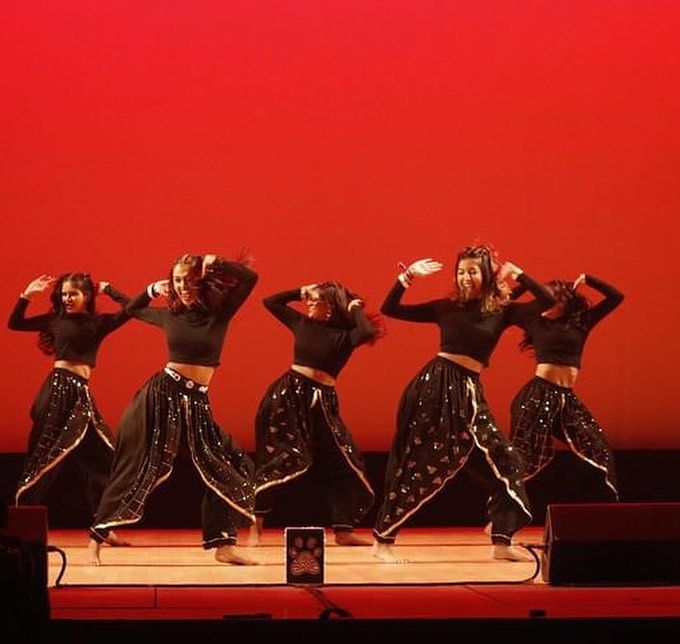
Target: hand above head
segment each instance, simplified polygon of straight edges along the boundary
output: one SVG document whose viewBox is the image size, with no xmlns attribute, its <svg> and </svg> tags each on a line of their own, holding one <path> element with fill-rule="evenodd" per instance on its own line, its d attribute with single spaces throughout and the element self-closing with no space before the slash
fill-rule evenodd
<svg viewBox="0 0 680 644">
<path fill-rule="evenodd" d="M 363 308 L 364 304 L 364 303 L 361 299 L 357 298 L 355 298 L 350 301 L 347 306 L 347 311 L 351 311 L 356 308 Z"/>
<path fill-rule="evenodd" d="M 49 275 L 44 274 L 30 282 L 20 295 L 26 299 L 30 299 L 33 294 L 44 292 L 55 280 L 55 278 Z"/>
<path fill-rule="evenodd" d="M 201 275 L 201 277 L 205 277 L 206 273 L 208 269 L 217 259 L 217 255 L 213 254 L 207 254 L 203 256 Z"/>
<path fill-rule="evenodd" d="M 410 264 L 405 271 L 409 276 L 414 277 L 428 276 L 442 270 L 443 264 L 440 262 L 431 258 L 425 258 L 416 261 Z"/>
<path fill-rule="evenodd" d="M 170 288 L 170 284 L 168 279 L 154 281 L 151 286 L 153 293 L 155 297 L 167 297 L 169 293 Z"/>
<path fill-rule="evenodd" d="M 498 272 L 497 278 L 499 282 L 504 281 L 507 277 L 511 277 L 512 279 L 516 279 L 523 273 L 523 269 L 522 269 L 512 262 L 506 261 L 501 267 Z"/>
<path fill-rule="evenodd" d="M 585 273 L 581 273 L 576 279 L 573 284 L 572 287 L 573 291 L 576 291 L 580 286 L 586 282 L 586 275 Z"/>
<path fill-rule="evenodd" d="M 318 288 L 318 284 L 316 283 L 308 284 L 300 287 L 300 296 L 302 300 L 306 299 L 310 296 L 311 292 Z"/>
<path fill-rule="evenodd" d="M 110 284 L 110 282 L 105 281 L 101 281 L 97 283 L 97 292 L 102 294 L 105 290 Z"/>
</svg>

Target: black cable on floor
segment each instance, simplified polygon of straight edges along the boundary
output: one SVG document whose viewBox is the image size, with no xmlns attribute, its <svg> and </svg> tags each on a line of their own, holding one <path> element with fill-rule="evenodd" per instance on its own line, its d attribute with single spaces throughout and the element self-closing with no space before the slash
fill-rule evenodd
<svg viewBox="0 0 680 644">
<path fill-rule="evenodd" d="M 354 616 L 350 612 L 334 603 L 326 597 L 326 596 L 318 587 L 310 586 L 298 586 L 310 594 L 321 603 L 324 608 L 319 615 L 319 619 L 324 621 L 332 619 L 354 619 Z"/>
<path fill-rule="evenodd" d="M 67 559 L 65 551 L 58 547 L 53 545 L 46 545 L 46 551 L 48 554 L 53 552 L 59 554 L 62 562 L 61 569 L 55 581 L 55 587 L 59 587 L 62 578 L 65 573 L 67 563 Z"/>
</svg>

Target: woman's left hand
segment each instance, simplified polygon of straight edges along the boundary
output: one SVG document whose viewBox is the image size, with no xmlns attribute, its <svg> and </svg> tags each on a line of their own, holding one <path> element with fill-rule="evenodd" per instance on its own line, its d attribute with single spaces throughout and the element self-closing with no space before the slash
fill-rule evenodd
<svg viewBox="0 0 680 644">
<path fill-rule="evenodd" d="M 509 276 L 513 279 L 517 279 L 523 272 L 523 270 L 512 262 L 506 261 L 501 267 L 498 272 L 498 281 L 502 282 Z"/>
<path fill-rule="evenodd" d="M 581 273 L 576 279 L 574 282 L 572 287 L 573 291 L 576 291 L 580 286 L 586 282 L 586 277 L 585 273 Z"/>
<path fill-rule="evenodd" d="M 210 266 L 216 261 L 217 257 L 215 254 L 208 254 L 203 257 L 201 277 L 205 277 L 207 271 Z"/>
</svg>

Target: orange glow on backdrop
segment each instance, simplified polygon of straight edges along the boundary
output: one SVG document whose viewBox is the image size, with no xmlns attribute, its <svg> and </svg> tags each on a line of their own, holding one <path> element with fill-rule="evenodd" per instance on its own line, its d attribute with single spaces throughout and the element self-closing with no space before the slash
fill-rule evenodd
<svg viewBox="0 0 680 644">
<path fill-rule="evenodd" d="M 377 308 L 396 276 L 396 263 L 430 255 L 447 263 L 445 273 L 417 283 L 406 297 L 410 303 L 448 292 L 455 249 L 476 240 L 492 241 L 503 255 L 542 279 L 592 272 L 626 292 L 626 302 L 595 330 L 587 347 L 578 391 L 604 426 L 615 448 L 678 448 L 675 372 L 678 361 L 677 243 L 672 223 L 679 208 L 680 5 L 671 1 L 469 2 L 262 1 L 137 3 L 63 0 L 57 3 L 6 3 L 2 11 L 2 254 L 5 270 L 0 292 L 5 319 L 24 285 L 40 274 L 82 269 L 132 295 L 167 273 L 170 260 L 184 251 L 235 254 L 243 244 L 253 249 L 261 279 L 253 295 L 233 321 L 211 393 L 217 419 L 247 448 L 252 448 L 254 411 L 268 384 L 290 364 L 293 338 L 261 306 L 263 295 L 330 277 L 347 283 Z M 391 320 L 386 339 L 355 354 L 338 382 L 343 415 L 363 450 L 388 450 L 398 397 L 409 379 L 437 350 L 437 328 Z M 91 385 L 106 418 L 113 426 L 138 387 L 165 363 L 165 343 L 159 330 L 133 320 L 103 344 Z M 0 451 L 24 451 L 29 427 L 28 410 L 51 362 L 37 350 L 35 335 L 8 331 L 0 331 L 3 408 Z M 483 379 L 492 407 L 505 430 L 511 397 L 533 371 L 532 359 L 517 352 L 518 330 L 505 334 Z M 28 313 L 44 312 L 48 298 L 35 299 Z"/>
</svg>

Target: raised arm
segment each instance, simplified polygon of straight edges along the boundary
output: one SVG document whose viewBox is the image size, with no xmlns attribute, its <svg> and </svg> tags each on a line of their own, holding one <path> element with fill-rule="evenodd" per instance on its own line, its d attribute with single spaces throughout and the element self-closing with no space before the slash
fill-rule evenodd
<svg viewBox="0 0 680 644">
<path fill-rule="evenodd" d="M 574 290 L 578 289 L 580 285 L 584 283 L 602 294 L 604 298 L 590 309 L 590 321 L 592 327 L 607 315 L 620 305 L 624 298 L 624 294 L 611 285 L 592 275 L 588 274 L 583 274 L 574 282 Z"/>
<path fill-rule="evenodd" d="M 505 276 L 509 276 L 515 280 L 518 284 L 511 294 L 511 299 L 515 299 L 528 290 L 535 298 L 539 310 L 542 311 L 550 309 L 556 304 L 556 300 L 552 292 L 546 285 L 536 281 L 516 265 L 510 262 L 505 262 L 501 268 L 499 278 L 502 280 Z"/>
<path fill-rule="evenodd" d="M 165 317 L 167 313 L 166 309 L 155 308 L 150 306 L 152 300 L 162 296 L 167 296 L 169 287 L 168 280 L 160 280 L 149 284 L 148 287 L 126 306 L 126 312 L 132 317 L 156 326 L 163 327 Z"/>
<path fill-rule="evenodd" d="M 106 294 L 109 298 L 121 305 L 121 308 L 119 312 L 111 314 L 103 314 L 103 318 L 106 330 L 110 332 L 116 329 L 129 320 L 131 316 L 126 307 L 130 302 L 130 298 L 126 295 L 117 290 L 108 282 L 99 282 L 98 288 L 100 293 Z"/>
<path fill-rule="evenodd" d="M 42 331 L 47 329 L 54 314 L 50 313 L 26 318 L 25 313 L 29 303 L 34 294 L 43 292 L 54 282 L 54 278 L 48 275 L 43 275 L 32 281 L 22 292 L 12 312 L 8 321 L 8 328 L 12 330 L 21 331 Z"/>
<path fill-rule="evenodd" d="M 263 299 L 263 303 L 266 309 L 287 327 L 292 329 L 299 321 L 305 318 L 305 315 L 289 306 L 288 303 L 294 301 L 300 301 L 302 297 L 301 289 L 294 289 L 274 294 Z"/>
<path fill-rule="evenodd" d="M 394 318 L 417 322 L 436 322 L 436 301 L 432 301 L 414 305 L 403 305 L 401 300 L 405 291 L 411 284 L 416 277 L 427 276 L 439 271 L 444 267 L 441 263 L 430 258 L 426 258 L 412 263 L 409 267 L 401 266 L 405 269 L 398 277 L 397 281 L 386 297 L 381 307 L 381 314 Z"/>
</svg>

